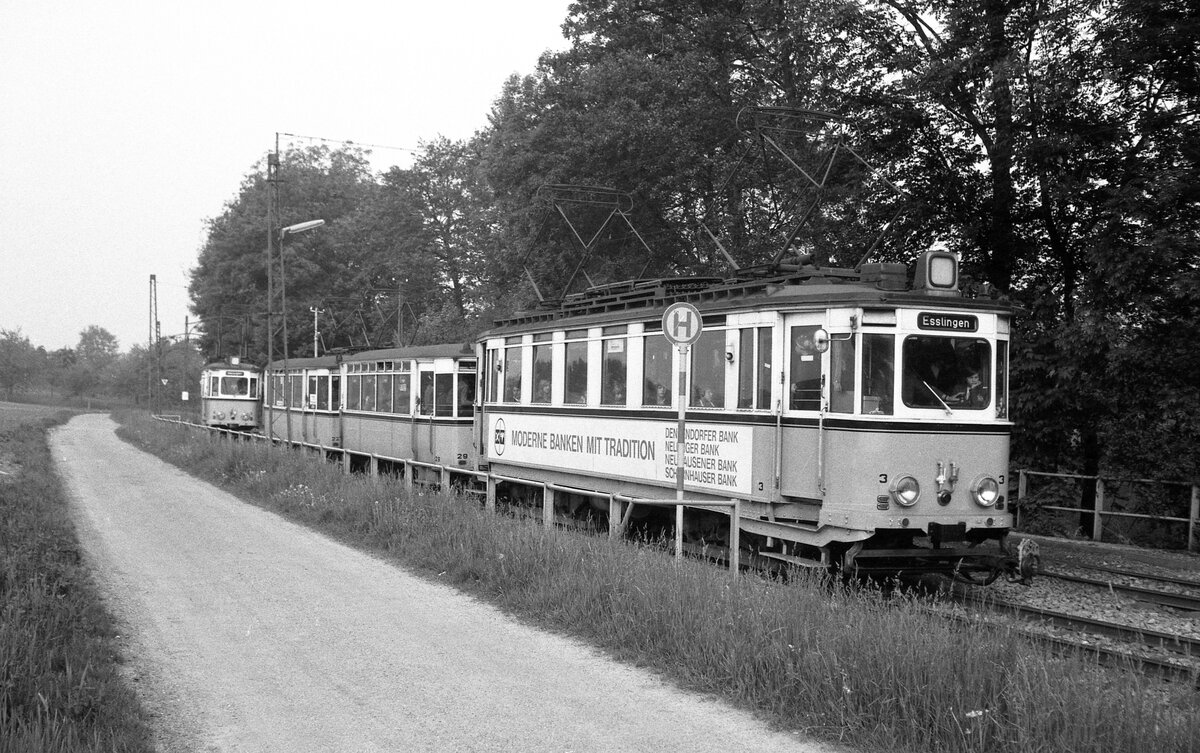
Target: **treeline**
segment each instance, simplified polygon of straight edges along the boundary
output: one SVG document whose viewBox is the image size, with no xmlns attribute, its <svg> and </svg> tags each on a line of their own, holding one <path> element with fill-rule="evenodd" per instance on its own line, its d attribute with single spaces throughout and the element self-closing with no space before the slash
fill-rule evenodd
<svg viewBox="0 0 1200 753">
<path fill-rule="evenodd" d="M 971 284 L 998 291 L 1023 307 L 1013 334 L 1015 465 L 1193 479 L 1200 469 L 1200 248 L 1200 51 L 1200 21 L 1187 2 L 1128 0 L 974 0 L 923 4 L 829 0 L 580 0 L 563 23 L 571 48 L 544 55 L 533 73 L 508 80 L 479 132 L 471 140 L 425 142 L 410 166 L 373 175 L 363 149 L 296 146 L 280 155 L 280 225 L 321 218 L 327 227 L 287 239 L 276 275 L 286 283 L 291 354 L 312 354 L 314 311 L 323 348 L 467 339 L 501 314 L 591 283 L 645 276 L 728 273 L 790 253 L 811 253 L 818 263 L 852 266 L 862 258 L 905 261 L 934 244 L 959 252 Z M 210 229 L 191 282 L 194 311 L 204 321 L 206 354 L 265 356 L 267 190 L 265 165 L 257 165 Z M 548 202 L 544 185 L 612 186 L 632 198 L 622 216 L 610 217 L 612 206 Z M 794 112 L 791 108 L 843 118 L 786 118 Z M 825 162 L 837 142 L 854 150 Z"/>
<path fill-rule="evenodd" d="M 194 344 L 163 339 L 152 350 L 143 345 L 134 345 L 126 352 L 121 352 L 118 339 L 104 328 L 93 325 L 84 329 L 76 346 L 51 350 L 35 345 L 18 329 L 0 329 L 0 397 L 8 400 L 23 399 L 54 403 L 99 398 L 134 405 L 152 403 L 157 407 L 178 403 L 183 391 L 195 392 L 202 360 Z"/>
</svg>

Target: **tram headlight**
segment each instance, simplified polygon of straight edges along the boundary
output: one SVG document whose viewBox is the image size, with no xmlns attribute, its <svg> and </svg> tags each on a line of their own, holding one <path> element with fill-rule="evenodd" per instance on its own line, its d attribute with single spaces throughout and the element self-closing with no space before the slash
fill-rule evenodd
<svg viewBox="0 0 1200 753">
<path fill-rule="evenodd" d="M 901 475 L 892 481 L 889 487 L 889 491 L 893 500 L 898 504 L 904 507 L 910 507 L 917 502 L 920 496 L 920 486 L 918 481 L 913 477 L 909 475 Z"/>
<path fill-rule="evenodd" d="M 224 414 L 222 411 L 218 411 L 213 414 L 216 420 L 220 420 L 224 419 Z"/>
<path fill-rule="evenodd" d="M 978 505 L 985 507 L 990 507 L 994 506 L 1000 497 L 1000 486 L 998 481 L 994 477 L 987 475 L 981 475 L 973 481 L 970 488 L 971 496 Z"/>
</svg>

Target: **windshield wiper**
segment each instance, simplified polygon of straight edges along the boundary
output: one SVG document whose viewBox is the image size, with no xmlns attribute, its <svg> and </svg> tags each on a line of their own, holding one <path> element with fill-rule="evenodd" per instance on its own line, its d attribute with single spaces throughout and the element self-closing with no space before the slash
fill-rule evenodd
<svg viewBox="0 0 1200 753">
<path fill-rule="evenodd" d="M 947 415 L 954 415 L 952 410 L 946 402 L 942 398 L 935 389 L 922 379 L 922 383 L 938 401 L 942 405 L 945 410 Z"/>
</svg>

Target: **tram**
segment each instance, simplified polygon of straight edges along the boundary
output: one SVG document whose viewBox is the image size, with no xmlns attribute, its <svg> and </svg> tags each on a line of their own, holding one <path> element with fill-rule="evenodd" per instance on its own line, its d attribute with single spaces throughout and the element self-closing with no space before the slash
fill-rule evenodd
<svg viewBox="0 0 1200 753">
<path fill-rule="evenodd" d="M 563 300 L 561 306 L 515 315 L 481 336 L 481 462 L 496 475 L 566 491 L 555 503 L 561 510 L 603 517 L 614 513 L 611 499 L 668 498 L 677 485 L 676 468 L 681 465 L 688 499 L 740 500 L 741 541 L 766 558 L 864 573 L 939 572 L 988 583 L 1002 572 L 1021 573 L 1020 555 L 1007 542 L 1014 520 L 1006 498 L 1011 422 L 1007 411 L 1011 307 L 997 299 L 964 297 L 955 255 L 931 250 L 918 259 L 911 284 L 905 264 L 871 263 L 853 271 L 807 265 L 777 276 L 726 280 L 669 279 L 641 280 L 598 286 Z M 702 332 L 684 357 L 663 332 L 665 310 L 679 301 L 692 304 L 702 317 Z M 684 540 L 708 546 L 727 545 L 728 517 L 719 512 L 690 512 Z M 620 513 L 635 520 L 661 512 L 635 506 Z M 684 435 L 677 434 L 680 403 L 686 412 Z"/>
<path fill-rule="evenodd" d="M 227 362 L 215 362 L 205 365 L 201 372 L 201 422 L 207 426 L 246 431 L 257 430 L 261 425 L 261 371 L 257 366 L 240 363 L 239 359 L 234 358 Z"/>
</svg>

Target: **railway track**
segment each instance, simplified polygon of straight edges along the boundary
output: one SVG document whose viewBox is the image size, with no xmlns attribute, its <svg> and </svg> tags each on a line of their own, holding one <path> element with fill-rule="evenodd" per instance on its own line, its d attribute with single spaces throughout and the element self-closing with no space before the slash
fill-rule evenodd
<svg viewBox="0 0 1200 753">
<path fill-rule="evenodd" d="M 1154 575 L 1118 568 L 1089 566 L 1088 569 L 1128 578 L 1195 590 L 1191 593 L 1168 591 L 1157 588 L 1136 585 L 1109 578 L 1095 578 L 1052 569 L 1044 569 L 1038 574 L 1042 577 L 1050 577 L 1069 582 L 1098 587 L 1125 594 L 1139 601 L 1186 611 L 1200 612 L 1200 582 L 1184 578 Z M 1080 565 L 1075 568 L 1083 569 Z"/>
<path fill-rule="evenodd" d="M 1096 657 L 1104 666 L 1139 667 L 1147 673 L 1177 682 L 1190 682 L 1200 689 L 1200 639 L 1149 629 L 1132 627 L 1090 617 L 1002 601 L 992 596 L 968 593 L 960 596 L 963 603 L 1023 622 L 1034 623 L 1050 631 L 1026 631 L 1033 639 L 1050 646 L 1059 653 L 1083 653 Z M 1095 641 L 1097 637 L 1110 639 L 1115 645 Z"/>
</svg>

